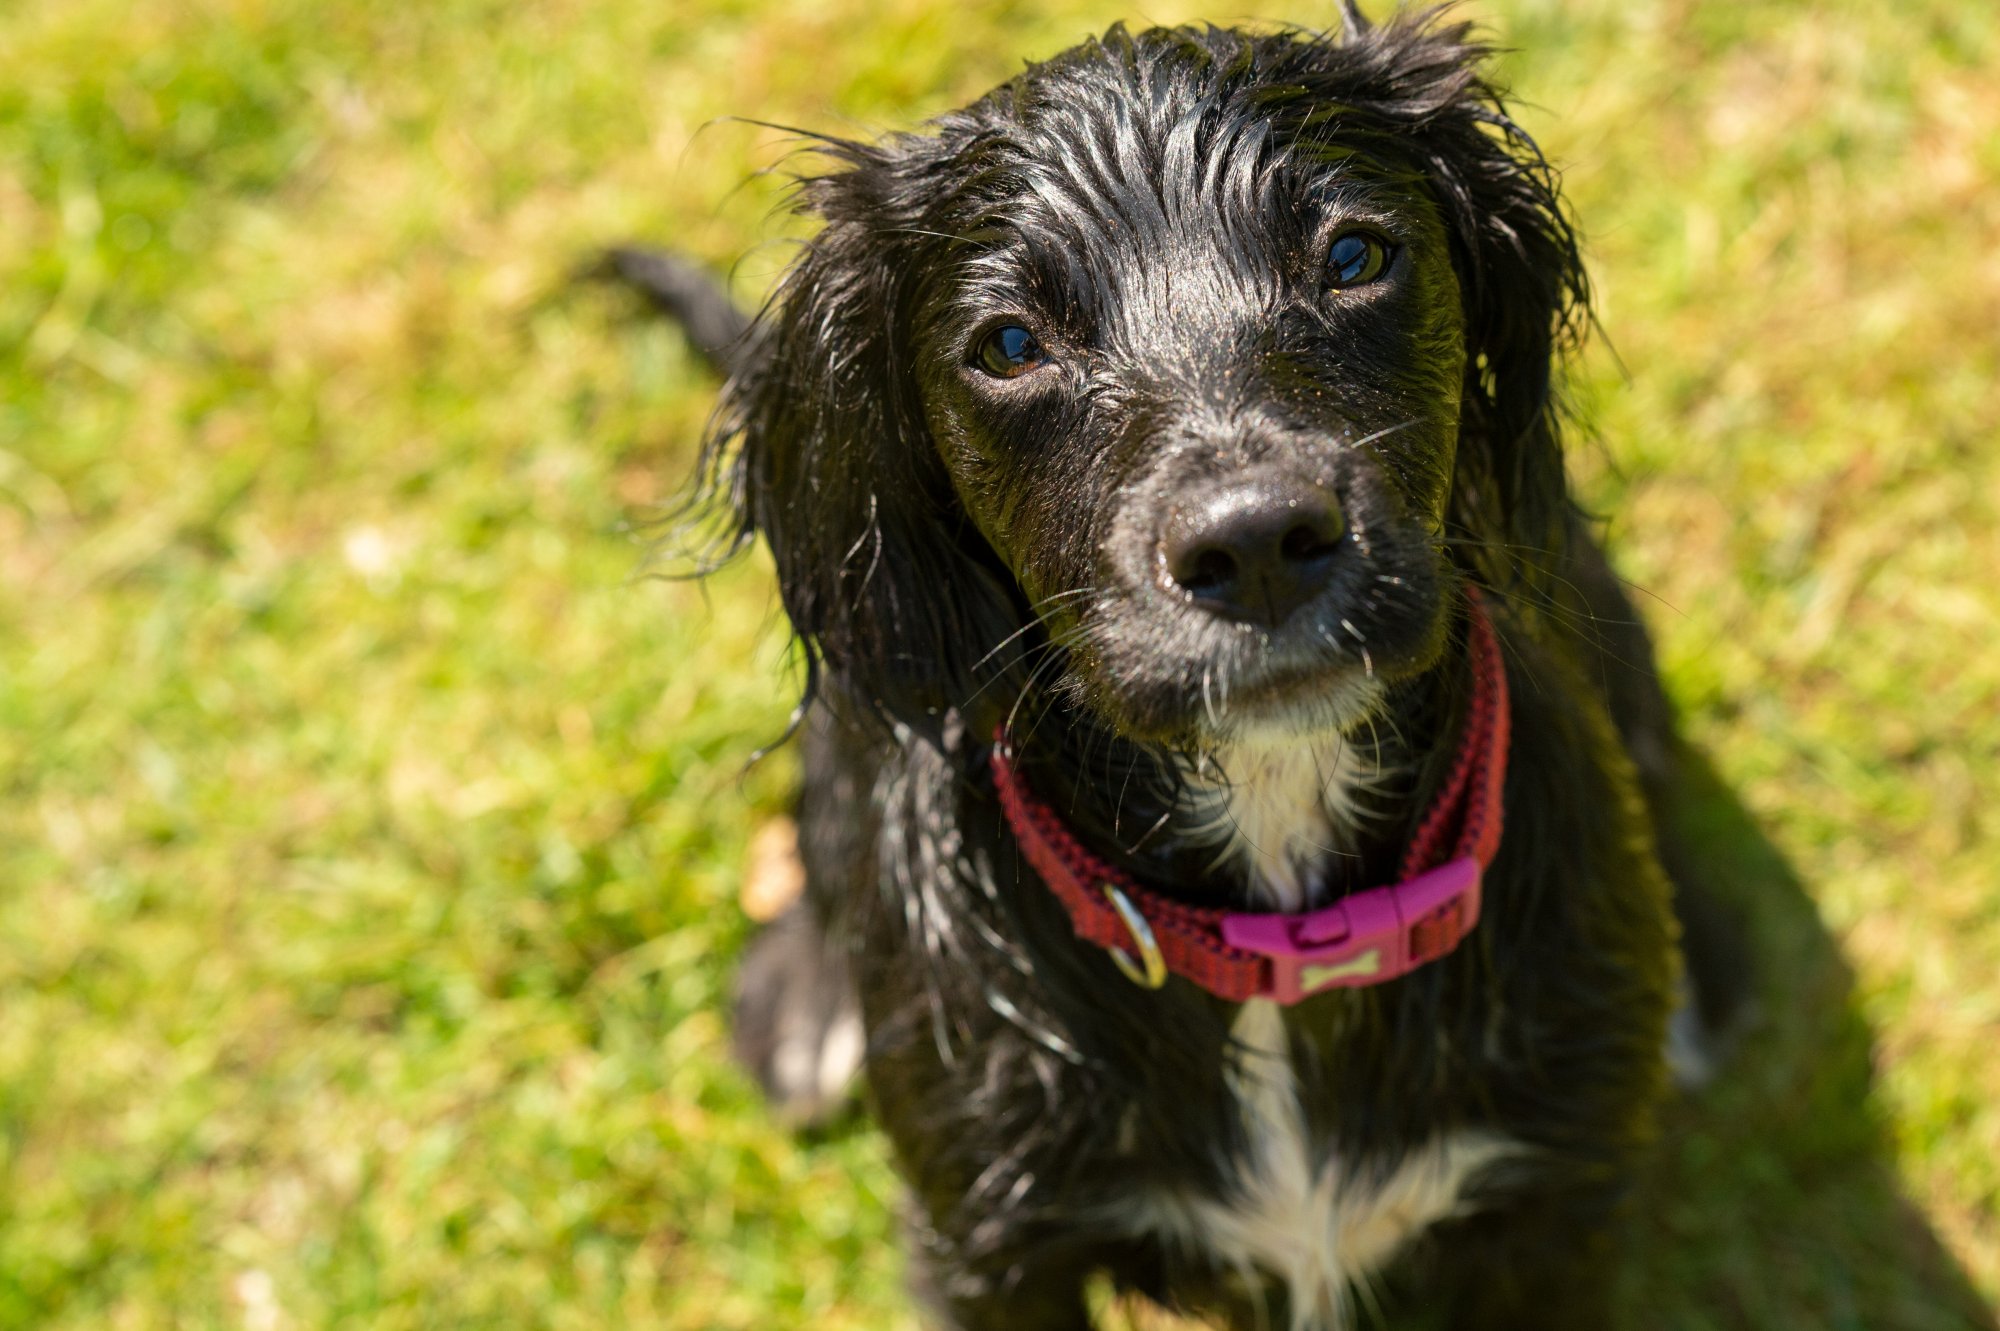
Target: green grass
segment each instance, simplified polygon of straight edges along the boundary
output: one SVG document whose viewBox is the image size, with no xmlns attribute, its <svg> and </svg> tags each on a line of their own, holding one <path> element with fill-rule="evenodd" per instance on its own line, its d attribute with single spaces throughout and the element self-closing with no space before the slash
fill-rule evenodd
<svg viewBox="0 0 2000 1331">
<path fill-rule="evenodd" d="M 784 801 L 792 760 L 742 766 L 782 725 L 792 685 L 765 568 L 753 559 L 702 588 L 640 579 L 631 519 L 678 486 L 713 390 L 674 335 L 565 275 L 594 244 L 641 234 L 729 263 L 753 293 L 781 267 L 790 223 L 770 220 L 782 135 L 716 118 L 733 113 L 839 131 L 892 128 L 956 103 L 1124 12 L 1103 0 L 963 7 L 927 1 L 581 3 L 34 2 L 0 9 L 0 1327 L 907 1327 L 885 1150 L 864 1126 L 803 1142 L 778 1129 L 726 1057 L 721 1005 L 746 929 L 734 901 L 743 843 Z M 2000 1307 L 2000 815 L 2000 83 L 2000 18 L 1971 0 L 1496 0 L 1471 6 L 1513 48 L 1504 64 L 1586 227 L 1607 336 L 1579 366 L 1577 392 L 1603 443 L 1577 455 L 1626 571 L 1647 590 L 1672 686 L 1724 789 L 1695 813 L 1764 950 L 1766 1024 L 1725 1087 L 1678 1113 L 1627 1297 L 1638 1325 L 1686 1328 L 1968 1327 Z M 1246 17 L 1171 0 L 1144 18 Z"/>
</svg>

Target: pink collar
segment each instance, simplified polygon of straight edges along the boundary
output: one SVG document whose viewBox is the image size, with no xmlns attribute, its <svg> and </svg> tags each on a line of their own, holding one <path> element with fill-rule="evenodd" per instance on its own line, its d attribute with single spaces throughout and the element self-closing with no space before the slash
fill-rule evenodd
<svg viewBox="0 0 2000 1331">
<path fill-rule="evenodd" d="M 1510 722 L 1506 677 L 1496 637 L 1476 591 L 1469 591 L 1469 641 L 1474 687 L 1454 768 L 1403 855 L 1400 883 L 1355 893 L 1319 910 L 1295 914 L 1230 912 L 1188 905 L 1150 891 L 1082 846 L 1056 813 L 1032 794 L 1015 768 L 1005 728 L 998 732 L 990 764 L 1007 821 L 1028 861 L 1069 911 L 1077 936 L 1109 951 L 1123 973 L 1146 988 L 1159 988 L 1171 972 L 1232 1003 L 1261 997 L 1289 1004 L 1330 988 L 1367 986 L 1395 979 L 1453 951 L 1479 920 L 1482 872 L 1496 853 L 1501 837 Z"/>
</svg>

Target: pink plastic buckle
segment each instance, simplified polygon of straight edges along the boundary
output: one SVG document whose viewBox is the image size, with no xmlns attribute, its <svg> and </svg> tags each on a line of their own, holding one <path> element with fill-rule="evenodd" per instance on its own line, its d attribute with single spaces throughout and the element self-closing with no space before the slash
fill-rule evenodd
<svg viewBox="0 0 2000 1331">
<path fill-rule="evenodd" d="M 1264 996 L 1286 1005 L 1333 987 L 1364 987 L 1399 977 L 1452 950 L 1477 922 L 1480 906 L 1481 867 L 1476 859 L 1466 856 L 1397 885 L 1358 893 L 1317 911 L 1303 914 L 1229 914 L 1221 922 L 1222 937 L 1231 946 L 1270 957 L 1272 981 Z"/>
</svg>

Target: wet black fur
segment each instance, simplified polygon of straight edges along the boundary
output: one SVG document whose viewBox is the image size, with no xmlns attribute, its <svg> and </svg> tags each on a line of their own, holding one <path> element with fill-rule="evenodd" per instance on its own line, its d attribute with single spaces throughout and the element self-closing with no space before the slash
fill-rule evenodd
<svg viewBox="0 0 2000 1331">
<path fill-rule="evenodd" d="M 1484 53 L 1464 27 L 1417 16 L 1337 34 L 1111 30 L 913 134 L 822 145 L 833 166 L 802 181 L 803 205 L 825 224 L 748 332 L 674 269 L 659 295 L 731 369 L 705 473 L 734 516 L 733 537 L 770 543 L 784 604 L 811 664 L 800 811 L 812 928 L 768 935 L 787 975 L 825 975 L 824 1004 L 859 1000 L 869 1035 L 866 1082 L 912 1191 L 923 1288 L 957 1327 L 1081 1328 L 1087 1274 L 1246 1326 L 1289 1324 L 1281 1285 L 1251 1289 L 1204 1258 L 1119 1229 L 1140 1191 L 1226 1192 L 1243 1136 L 1230 1093 L 1232 1007 L 1179 980 L 1147 993 L 1073 935 L 1061 908 L 1022 862 L 986 775 L 991 728 L 1011 716 L 1030 780 L 1094 846 L 1162 890 L 1250 907 L 1246 891 L 1180 823 L 1176 794 L 1231 708 L 1322 726 L 1326 690 L 1374 679 L 1383 691 L 1350 739 L 1400 775 L 1331 872 L 1332 892 L 1385 882 L 1454 746 L 1466 688 L 1462 587 L 1484 588 L 1514 683 L 1506 832 L 1477 932 L 1452 956 L 1390 985 L 1316 997 L 1286 1015 L 1309 1124 L 1352 1170 L 1386 1169 L 1441 1129 L 1486 1127 L 1530 1148 L 1479 1182 L 1480 1212 L 1439 1226 L 1382 1277 L 1382 1317 L 1441 1311 L 1452 1327 L 1605 1327 L 1614 1219 L 1667 1087 L 1660 1049 L 1677 976 L 1676 923 L 1649 816 L 1672 798 L 1675 739 L 1644 634 L 1567 498 L 1552 370 L 1584 314 L 1586 283 L 1551 171 L 1477 71 Z M 1241 466 L 1305 467 L 1337 491 L 1364 544 L 1307 621 L 1316 640 L 1211 626 L 1143 576 L 1163 511 Z M 1361 218 L 1400 245 L 1396 285 L 1329 297 L 1317 276 L 1330 230 Z M 983 380 L 969 351 L 994 320 L 1031 320 L 1054 360 L 1038 382 Z M 1220 669 L 1242 690 L 1220 724 L 1205 694 Z M 1701 996 L 1718 1021 L 1737 991 L 1718 983 Z"/>
</svg>

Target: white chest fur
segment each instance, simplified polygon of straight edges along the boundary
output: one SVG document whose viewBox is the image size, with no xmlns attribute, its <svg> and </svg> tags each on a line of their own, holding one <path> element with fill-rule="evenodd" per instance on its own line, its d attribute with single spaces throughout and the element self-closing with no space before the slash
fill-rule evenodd
<svg viewBox="0 0 2000 1331">
<path fill-rule="evenodd" d="M 1380 768 L 1337 732 L 1323 738 L 1237 743 L 1219 749 L 1206 765 L 1187 779 L 1195 806 L 1186 833 L 1218 845 L 1217 868 L 1228 866 L 1241 874 L 1262 906 L 1292 913 L 1316 905 L 1327 881 L 1329 860 L 1352 846 L 1354 824 L 1366 815 L 1360 797 L 1384 779 Z"/>
<path fill-rule="evenodd" d="M 1147 1198 L 1138 1217 L 1139 1227 L 1241 1274 L 1253 1289 L 1272 1278 L 1290 1288 L 1293 1331 L 1339 1331 L 1349 1325 L 1353 1293 L 1427 1226 L 1460 1212 L 1467 1177 L 1515 1150 L 1505 1140 L 1473 1132 L 1440 1136 L 1410 1154 L 1389 1175 L 1359 1171 L 1315 1150 L 1307 1131 L 1279 1009 L 1267 1000 L 1245 1004 L 1232 1032 L 1245 1048 L 1243 1071 L 1236 1090 L 1251 1144 L 1230 1197 L 1165 1194 Z"/>
</svg>

